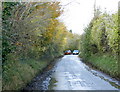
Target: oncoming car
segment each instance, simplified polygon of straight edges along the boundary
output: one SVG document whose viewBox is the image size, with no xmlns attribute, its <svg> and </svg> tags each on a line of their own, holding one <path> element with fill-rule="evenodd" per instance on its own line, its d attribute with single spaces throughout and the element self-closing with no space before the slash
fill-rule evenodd
<svg viewBox="0 0 120 92">
<path fill-rule="evenodd" d="M 64 53 L 64 55 L 68 55 L 72 54 L 71 50 L 66 50 Z"/>
<path fill-rule="evenodd" d="M 79 54 L 79 50 L 74 50 L 73 53 L 73 55 L 78 55 Z"/>
</svg>

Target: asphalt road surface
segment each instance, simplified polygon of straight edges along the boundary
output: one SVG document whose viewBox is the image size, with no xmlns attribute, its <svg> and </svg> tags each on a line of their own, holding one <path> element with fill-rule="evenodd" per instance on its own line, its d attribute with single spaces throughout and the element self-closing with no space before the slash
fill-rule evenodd
<svg viewBox="0 0 120 92">
<path fill-rule="evenodd" d="M 119 85 L 119 83 L 115 80 L 112 79 L 108 76 L 98 71 L 94 70 L 90 68 L 82 62 L 78 56 L 76 55 L 66 55 L 56 64 L 55 71 L 52 76 L 56 81 L 53 85 L 54 85 L 52 89 L 55 90 L 117 90 L 117 88 L 111 85 L 113 84 L 110 83 L 115 83 Z"/>
</svg>

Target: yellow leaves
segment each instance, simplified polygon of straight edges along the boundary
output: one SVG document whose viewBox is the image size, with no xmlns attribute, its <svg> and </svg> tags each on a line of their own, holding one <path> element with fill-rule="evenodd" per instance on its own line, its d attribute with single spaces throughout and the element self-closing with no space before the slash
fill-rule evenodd
<svg viewBox="0 0 120 92">
<path fill-rule="evenodd" d="M 17 47 L 18 46 L 22 46 L 23 44 L 20 42 L 16 42 Z"/>
<path fill-rule="evenodd" d="M 27 41 L 31 42 L 33 40 L 30 39 Z"/>
<path fill-rule="evenodd" d="M 64 24 L 60 22 L 59 21 L 57 18 L 60 14 L 61 12 L 60 8 L 59 3 L 54 2 L 48 3 L 40 3 L 34 2 L 36 3 L 32 3 L 24 4 L 25 10 L 21 7 L 23 9 L 24 13 L 21 14 L 21 11 L 18 10 L 16 13 L 19 14 L 25 18 L 22 19 L 22 23 L 21 21 L 17 21 L 16 25 L 15 23 L 15 28 L 17 28 L 13 31 L 16 32 L 18 36 L 15 45 L 17 46 L 21 46 L 21 47 L 17 49 L 19 49 L 26 52 L 27 54 L 27 51 L 30 51 L 30 48 L 34 48 L 36 49 L 35 52 L 43 51 L 43 52 L 49 48 L 53 48 L 54 46 L 58 46 L 60 48 L 66 44 L 66 40 L 65 42 L 64 37 L 66 37 L 67 32 Z M 50 45 L 51 43 L 53 47 L 50 47 Z M 27 34 L 29 35 L 26 35 Z"/>
<path fill-rule="evenodd" d="M 38 6 L 37 4 L 36 9 L 40 9 L 45 8 L 43 6 L 39 5 Z"/>
<path fill-rule="evenodd" d="M 33 21 L 30 22 L 33 23 Z"/>
</svg>

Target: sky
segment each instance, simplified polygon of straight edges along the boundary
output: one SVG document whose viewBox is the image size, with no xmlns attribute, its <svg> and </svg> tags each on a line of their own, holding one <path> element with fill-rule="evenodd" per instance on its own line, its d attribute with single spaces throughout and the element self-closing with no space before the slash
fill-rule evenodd
<svg viewBox="0 0 120 92">
<path fill-rule="evenodd" d="M 73 33 L 81 34 L 83 33 L 83 29 L 88 25 L 93 17 L 94 11 L 94 6 L 95 0 L 59 0 L 61 3 L 62 8 L 64 8 L 64 12 L 63 13 L 60 17 L 59 19 L 64 22 L 64 23 L 66 26 L 68 30 L 72 30 Z M 118 3 L 120 0 L 96 0 L 96 7 L 100 7 L 100 8 L 102 12 L 105 11 L 110 14 L 115 13 L 118 11 Z"/>
</svg>

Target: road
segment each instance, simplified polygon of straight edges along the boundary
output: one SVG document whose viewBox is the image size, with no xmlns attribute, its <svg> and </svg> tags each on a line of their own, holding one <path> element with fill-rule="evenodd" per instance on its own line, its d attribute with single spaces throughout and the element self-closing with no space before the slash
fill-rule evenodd
<svg viewBox="0 0 120 92">
<path fill-rule="evenodd" d="M 117 90 L 117 88 L 116 88 L 110 84 L 114 82 L 117 84 L 116 80 L 111 79 L 110 77 L 106 75 L 101 73 L 101 72 L 94 70 L 90 68 L 82 62 L 78 56 L 76 55 L 66 55 L 56 64 L 54 74 L 53 72 L 52 79 L 53 77 L 56 81 L 53 85 L 54 85 L 52 89 L 55 90 Z"/>
</svg>

